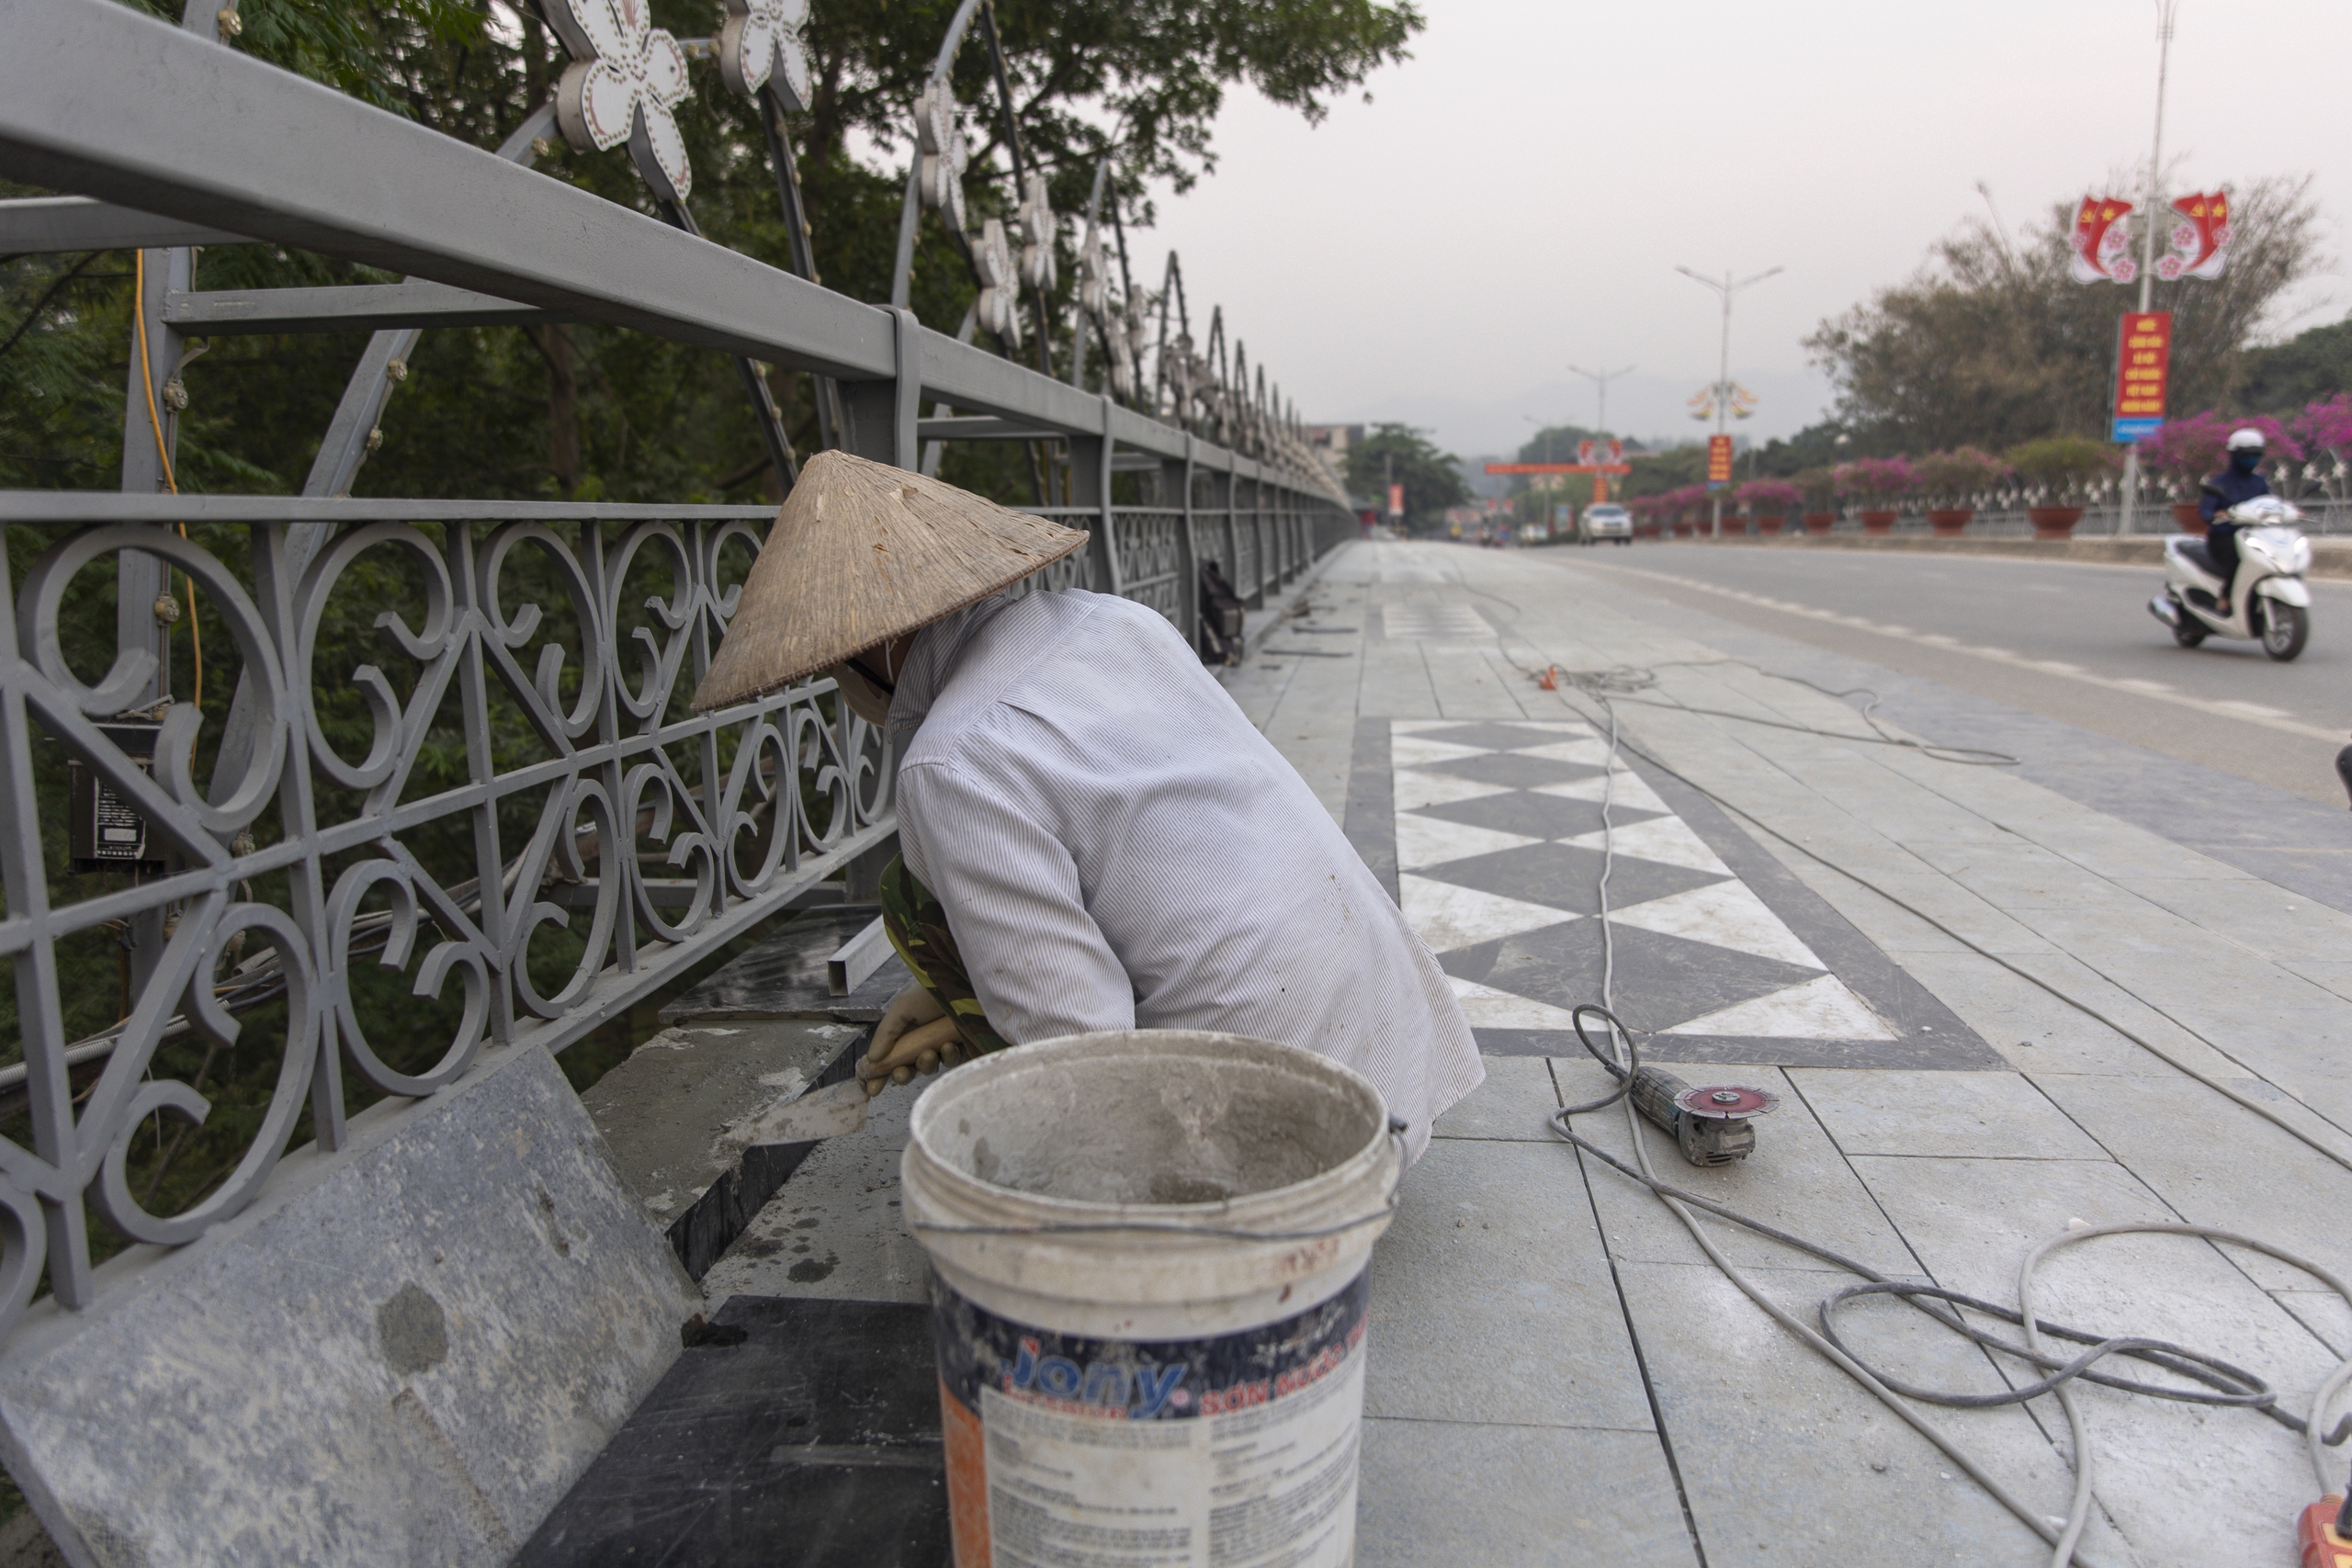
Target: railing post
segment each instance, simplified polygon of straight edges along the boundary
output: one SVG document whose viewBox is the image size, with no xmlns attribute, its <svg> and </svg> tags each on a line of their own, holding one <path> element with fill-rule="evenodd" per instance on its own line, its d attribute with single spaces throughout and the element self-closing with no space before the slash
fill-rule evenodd
<svg viewBox="0 0 2352 1568">
<path fill-rule="evenodd" d="M 889 310 L 895 324 L 895 374 L 888 380 L 844 381 L 842 385 L 847 427 L 842 434 L 843 446 L 860 457 L 910 469 L 918 465 L 917 420 L 922 388 L 918 355 L 922 327 L 911 311 L 901 307 Z"/>
<path fill-rule="evenodd" d="M 1115 405 L 1107 395 L 1099 400 L 1099 435 L 1069 435 L 1073 502 L 1091 508 L 1093 533 L 1088 578 L 1092 590 L 1108 594 L 1122 593 L 1126 574 L 1120 556 L 1112 491 L 1114 441 L 1110 432 Z"/>
<path fill-rule="evenodd" d="M 1179 592 L 1177 597 L 1180 627 L 1196 651 L 1200 646 L 1201 620 L 1199 602 L 1200 569 L 1193 492 L 1194 437 L 1185 434 L 1182 458 L 1162 458 L 1159 477 L 1159 503 L 1166 508 L 1172 501 L 1182 508 L 1179 536 Z"/>
<path fill-rule="evenodd" d="M 1264 483 L 1261 467 L 1251 460 L 1249 480 L 1250 502 L 1250 524 L 1254 548 L 1255 582 L 1253 600 L 1255 607 L 1262 609 L 1265 605 L 1269 582 L 1269 558 L 1272 552 L 1266 527 Z"/>
</svg>

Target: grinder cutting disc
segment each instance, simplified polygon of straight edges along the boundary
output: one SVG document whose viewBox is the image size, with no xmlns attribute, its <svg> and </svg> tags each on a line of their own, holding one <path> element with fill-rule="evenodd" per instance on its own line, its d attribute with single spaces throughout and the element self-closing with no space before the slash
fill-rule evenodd
<svg viewBox="0 0 2352 1568">
<path fill-rule="evenodd" d="M 1674 1104 L 1687 1114 L 1702 1118 L 1729 1120 L 1747 1118 L 1768 1112 L 1779 1105 L 1778 1096 L 1770 1091 L 1738 1086 L 1702 1086 L 1689 1088 L 1675 1096 Z"/>
</svg>

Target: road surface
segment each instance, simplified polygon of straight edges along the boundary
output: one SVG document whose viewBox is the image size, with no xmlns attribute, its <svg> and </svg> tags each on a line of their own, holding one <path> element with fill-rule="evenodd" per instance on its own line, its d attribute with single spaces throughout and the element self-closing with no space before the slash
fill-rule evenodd
<svg viewBox="0 0 2352 1568">
<path fill-rule="evenodd" d="M 2156 569 L 1926 554 L 1670 545 L 1660 547 L 1543 550 L 1530 555 L 1622 579 L 1627 588 L 1779 636 L 1963 690 L 2159 752 L 2339 807 L 2346 803 L 2332 758 L 2352 735 L 2352 583 L 2314 581 L 2311 642 L 2300 659 L 2283 666 L 2266 658 L 2255 643 L 2209 639 L 2199 649 L 2181 649 L 2145 607 L 2162 582 Z"/>
</svg>

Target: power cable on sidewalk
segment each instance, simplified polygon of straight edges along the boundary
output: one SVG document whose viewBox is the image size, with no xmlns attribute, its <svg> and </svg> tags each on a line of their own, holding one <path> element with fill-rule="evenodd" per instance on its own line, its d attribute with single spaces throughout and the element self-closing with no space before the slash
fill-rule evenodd
<svg viewBox="0 0 2352 1568">
<path fill-rule="evenodd" d="M 2080 1242 L 2125 1233 L 2174 1235 L 2246 1247 L 2297 1268 L 2329 1287 L 2352 1308 L 2352 1286 L 2312 1261 L 2266 1241 L 2216 1227 L 2167 1222 L 2071 1227 L 2034 1247 L 2020 1263 L 2017 1309 L 1890 1279 L 1849 1258 L 1659 1180 L 1652 1165 L 1641 1120 L 1629 1097 L 1640 1054 L 1634 1035 L 1613 1012 L 1614 950 L 1608 889 L 1614 859 L 1612 805 L 1618 753 L 1627 749 L 1734 815 L 2050 992 L 2198 1081 L 2258 1114 L 2347 1170 L 2352 1161 L 2268 1110 L 1867 880 L 1794 842 L 1620 737 L 1615 704 L 1657 686 L 1657 668 L 1736 664 L 1839 698 L 1853 696 L 1735 659 L 1564 672 L 1547 665 L 1563 706 L 1590 721 L 1558 682 L 1599 705 L 1607 720 L 1608 750 L 1601 800 L 1603 863 L 1598 886 L 1603 959 L 1600 1005 L 1579 1006 L 1571 1016 L 1578 1039 L 1620 1082 L 1610 1096 L 1556 1111 L 1549 1122 L 1565 1140 L 1649 1190 L 1675 1213 L 1708 1258 L 1732 1283 L 1785 1329 L 1846 1372 L 1961 1468 L 2052 1548 L 2051 1568 L 2098 1568 L 2079 1547 L 2091 1513 L 2095 1463 L 2087 1428 L 2070 1385 L 2077 1378 L 2167 1401 L 2253 1407 L 2302 1434 L 2321 1494 L 2337 1489 L 2326 1450 L 2352 1437 L 2352 1416 L 2327 1428 L 2326 1414 L 2352 1380 L 2352 1359 L 2343 1359 L 2315 1392 L 2307 1419 L 2278 1409 L 2276 1393 L 2258 1377 L 2211 1357 L 2145 1337 L 2104 1337 L 2045 1322 L 2033 1314 L 2036 1272 L 2050 1254 Z M 1998 1395 L 1936 1390 L 1885 1380 L 1838 1339 L 1832 1315 L 1848 1299 L 1889 1293 L 1986 1349 L 2026 1361 L 2045 1375 Z M 1897 1395 L 1962 1408 L 2021 1403 L 2053 1393 L 2068 1419 L 2075 1484 L 2065 1518 L 2041 1516 L 2005 1487 L 1950 1437 Z M 1691 1212 L 1694 1207 L 1838 1266 L 1869 1281 L 1837 1292 L 1818 1304 L 1818 1332 L 1779 1305 L 1720 1250 Z M 1871 714 L 1877 694 L 1861 715 L 1877 733 L 1866 738 L 1722 711 L 1714 716 L 1842 740 L 1902 745 L 1960 765 L 2011 765 L 2017 759 L 1974 748 L 1943 747 L 1886 733 Z M 1573 1132 L 1569 1119 L 1623 1101 L 1636 1164 L 1631 1167 Z M 2092 1370 L 2111 1354 L 2133 1357 L 2205 1384 L 2210 1393 L 2126 1380 Z M 1954 1308 L 1965 1306 L 2019 1326 L 2024 1344 L 2013 1344 L 1968 1324 Z M 1584 1032 L 1587 1012 L 1607 1019 L 1612 1043 L 1606 1054 Z M 2064 1361 L 2042 1348 L 2043 1334 L 2090 1347 Z M 1470 591 L 1524 613 L 1509 600 L 1472 587 Z M 1710 714 L 1672 701 L 1644 705 Z M 1532 680 L 1543 676 L 1503 653 Z"/>
</svg>

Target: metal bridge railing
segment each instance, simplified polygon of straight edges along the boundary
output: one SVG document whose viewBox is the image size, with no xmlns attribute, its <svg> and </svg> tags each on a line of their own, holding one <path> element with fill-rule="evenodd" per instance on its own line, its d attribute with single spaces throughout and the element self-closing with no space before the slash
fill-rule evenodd
<svg viewBox="0 0 2352 1568">
<path fill-rule="evenodd" d="M 420 1097 L 462 1079 L 493 1043 L 566 1045 L 834 874 L 867 875 L 893 836 L 889 757 L 820 679 L 728 711 L 695 716 L 684 705 L 723 634 L 768 509 L 0 491 L 0 953 L 10 962 L 21 1055 L 0 1063 L 0 1112 L 28 1131 L 0 1142 L 0 1337 L 18 1324 L 44 1276 L 66 1309 L 99 1300 L 90 1211 L 133 1242 L 187 1244 L 261 1195 L 306 1116 L 322 1150 L 345 1145 L 350 1096 Z M 1194 639 L 1204 560 L 1259 601 L 1357 529 L 1328 475 L 1233 451 L 922 326 L 910 312 L 864 304 L 101 0 L 49 0 L 13 17 L 0 61 L 0 174 L 96 201 L 22 205 L 56 233 L 23 249 L 274 242 L 397 270 L 401 333 L 478 319 L 601 321 L 835 379 L 848 449 L 912 469 L 925 439 L 1045 439 L 1067 450 L 1072 505 L 1051 510 L 1096 536 L 1046 578 L 1149 603 Z M 187 1209 L 158 1213 L 127 1171 L 131 1140 L 209 1112 L 198 1085 L 157 1073 L 157 1048 L 185 1033 L 279 1054 L 273 1091 L 232 1165 Z M 207 650 L 238 692 L 219 734 L 173 692 L 163 594 L 190 585 L 234 647 Z M 381 325 L 382 288 L 302 290 L 291 326 Z M 61 974 L 88 974 L 93 942 L 122 953 L 122 1002 L 65 994 Z M 168 333 L 179 250 L 151 252 L 153 332 Z M 350 399 L 330 439 L 357 446 L 381 403 Z M 90 1033 L 69 1022 L 96 1010 L 121 1020 Z M 955 408 L 958 420 L 918 421 L 925 403 Z"/>
</svg>

